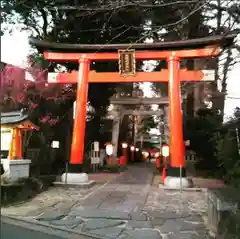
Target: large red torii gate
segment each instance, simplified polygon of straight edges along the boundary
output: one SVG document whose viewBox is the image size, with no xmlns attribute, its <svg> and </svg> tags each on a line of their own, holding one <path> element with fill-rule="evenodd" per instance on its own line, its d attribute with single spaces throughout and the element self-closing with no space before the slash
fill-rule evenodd
<svg viewBox="0 0 240 239">
<path fill-rule="evenodd" d="M 171 166 L 176 169 L 184 166 L 184 149 L 182 123 L 180 81 L 198 81 L 204 78 L 203 72 L 199 71 L 191 71 L 181 70 L 179 63 L 182 58 L 194 58 L 215 57 L 219 55 L 222 46 L 230 45 L 235 37 L 235 35 L 229 35 L 225 36 L 217 36 L 181 41 L 166 42 L 139 44 L 84 45 L 74 44 L 55 43 L 31 39 L 30 42 L 35 45 L 44 52 L 45 59 L 57 62 L 65 61 L 66 62 L 79 62 L 79 72 L 50 74 L 49 82 L 62 83 L 77 83 L 76 110 L 72 140 L 70 164 L 82 164 L 83 160 L 86 117 L 86 111 L 88 87 L 88 82 L 164 82 L 168 81 L 169 86 L 168 89 L 169 103 L 170 137 Z M 132 72 L 127 76 L 120 76 L 119 73 L 99 73 L 89 70 L 90 63 L 94 61 L 105 61 L 118 60 L 122 57 L 118 50 L 123 51 L 130 48 L 136 50 L 127 57 L 132 57 L 131 64 L 134 59 L 141 60 L 159 60 L 166 59 L 168 63 L 168 70 L 163 70 L 159 72 L 153 72 L 149 73 L 143 72 Z M 124 63 L 127 70 L 134 68 L 134 65 L 130 66 Z M 130 52 L 125 51 L 126 55 Z"/>
</svg>

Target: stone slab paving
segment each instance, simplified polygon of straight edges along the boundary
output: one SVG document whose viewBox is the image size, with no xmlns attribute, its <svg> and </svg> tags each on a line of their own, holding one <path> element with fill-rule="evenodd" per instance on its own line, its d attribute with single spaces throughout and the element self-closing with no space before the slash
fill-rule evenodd
<svg viewBox="0 0 240 239">
<path fill-rule="evenodd" d="M 86 198 L 86 196 L 90 194 L 98 189 L 99 185 L 96 185 L 89 189 L 63 188 L 65 187 L 52 187 L 47 191 L 43 192 L 39 194 L 34 198 L 26 202 L 18 203 L 19 204 L 10 205 L 6 207 L 2 207 L 1 210 L 2 215 L 17 216 L 37 216 L 43 213 L 43 211 L 55 211 L 56 209 L 63 210 L 63 208 L 66 212 L 67 208 L 70 208 L 77 203 L 78 203 Z"/>
<path fill-rule="evenodd" d="M 152 176 L 151 168 L 144 165 L 129 167 L 129 170 L 111 181 L 100 189 L 91 192 L 80 189 L 79 190 L 57 191 L 63 189 L 52 189 L 44 195 L 38 197 L 35 202 L 49 199 L 49 204 L 56 203 L 50 207 L 45 207 L 41 214 L 36 217 L 32 216 L 32 220 L 40 221 L 61 229 L 70 229 L 78 233 L 83 233 L 94 236 L 97 238 L 131 239 L 143 239 L 147 238 L 156 239 L 201 239 L 208 238 L 208 234 L 202 216 L 206 211 L 205 198 L 204 192 L 184 191 L 182 193 L 178 191 L 169 191 L 159 188 L 151 186 Z M 15 212 L 19 211 L 15 206 Z M 26 212 L 24 215 L 30 216 Z M 36 205 L 30 203 L 29 205 Z"/>
<path fill-rule="evenodd" d="M 160 231 L 163 237 L 165 235 L 167 239 L 177 239 L 182 238 L 199 239 L 210 238 L 208 232 L 204 223 L 203 217 L 207 211 L 207 207 L 205 199 L 206 197 L 205 192 L 199 191 L 185 191 L 181 192 L 177 191 L 170 191 L 161 189 L 150 190 L 146 204 L 142 210 L 148 214 L 150 220 L 156 229 Z"/>
</svg>

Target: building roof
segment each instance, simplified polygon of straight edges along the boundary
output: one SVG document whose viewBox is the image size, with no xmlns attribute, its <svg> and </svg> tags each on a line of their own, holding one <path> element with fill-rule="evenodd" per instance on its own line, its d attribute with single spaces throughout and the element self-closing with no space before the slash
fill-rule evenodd
<svg viewBox="0 0 240 239">
<path fill-rule="evenodd" d="M 1 113 L 1 125 L 2 125 L 19 124 L 27 120 L 28 118 L 28 114 L 25 113 L 24 110 L 17 110 L 19 111 L 15 111 L 9 112 Z"/>
<path fill-rule="evenodd" d="M 21 110 L 9 112 L 1 113 L 1 126 L 8 128 L 17 128 L 27 130 L 39 130 L 39 127 L 35 125 L 28 119 L 29 117 L 29 115 L 23 109 Z"/>
</svg>

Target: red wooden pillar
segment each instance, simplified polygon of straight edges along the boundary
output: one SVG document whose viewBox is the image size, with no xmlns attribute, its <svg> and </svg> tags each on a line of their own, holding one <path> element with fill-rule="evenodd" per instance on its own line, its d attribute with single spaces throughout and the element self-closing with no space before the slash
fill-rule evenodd
<svg viewBox="0 0 240 239">
<path fill-rule="evenodd" d="M 161 165 L 161 163 L 160 156 L 158 157 L 156 157 L 156 168 L 159 169 L 160 169 Z"/>
<path fill-rule="evenodd" d="M 79 59 L 79 68 L 77 88 L 76 97 L 75 115 L 73 131 L 72 139 L 71 152 L 70 164 L 81 164 L 83 163 L 84 153 L 84 141 L 85 137 L 86 117 L 87 106 L 88 90 L 88 84 L 89 64 L 89 60 L 86 58 L 83 58 Z"/>
<path fill-rule="evenodd" d="M 128 159 L 127 156 L 128 158 L 127 152 L 128 144 L 127 143 L 123 143 L 121 144 L 122 148 L 122 152 L 123 158 L 124 159 L 122 163 L 123 163 L 124 166 L 128 165 L 127 164 Z"/>
<path fill-rule="evenodd" d="M 169 110 L 170 132 L 170 147 L 171 167 L 176 168 L 184 167 L 184 154 L 183 131 L 182 117 L 181 102 L 180 79 L 179 77 L 180 59 L 173 54 L 172 56 L 168 58 L 169 81 L 168 89 L 169 105 Z"/>
<path fill-rule="evenodd" d="M 17 128 L 16 129 L 16 155 L 15 155 L 18 159 L 22 159 L 23 158 L 22 155 L 22 134 L 21 129 Z"/>
<path fill-rule="evenodd" d="M 130 153 L 131 161 L 133 162 L 134 161 L 135 147 L 136 146 L 130 146 Z"/>
<path fill-rule="evenodd" d="M 125 165 L 126 166 L 128 161 L 127 148 L 123 148 L 122 151 L 123 149 L 123 154 L 124 158 L 123 165 Z"/>
</svg>

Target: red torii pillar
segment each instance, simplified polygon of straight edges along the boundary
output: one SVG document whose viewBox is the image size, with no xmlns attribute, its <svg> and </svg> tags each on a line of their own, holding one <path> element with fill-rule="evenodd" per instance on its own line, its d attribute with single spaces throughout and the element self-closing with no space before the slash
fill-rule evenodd
<svg viewBox="0 0 240 239">
<path fill-rule="evenodd" d="M 171 176 L 179 178 L 179 169 L 184 167 L 184 148 L 182 124 L 181 95 L 180 92 L 180 78 L 179 76 L 182 72 L 179 65 L 181 58 L 204 57 L 215 56 L 219 54 L 219 48 L 215 46 L 211 46 L 202 49 L 169 51 L 136 52 L 136 59 L 147 60 L 152 60 L 167 59 L 168 63 L 168 78 L 167 80 L 169 84 L 169 108 L 170 130 L 170 144 L 171 166 L 174 172 Z M 94 60 L 118 60 L 118 53 L 60 53 L 44 52 L 45 59 L 59 61 L 65 60 L 68 61 L 79 61 L 78 84 L 76 102 L 76 114 L 74 124 L 72 140 L 72 147 L 70 163 L 73 164 L 82 164 L 84 152 L 84 145 L 86 118 L 87 96 L 88 82 L 94 82 L 88 78 L 89 74 L 89 63 Z M 127 82 L 136 82 L 138 77 L 121 77 L 116 73 L 116 78 L 107 82 L 125 82 L 125 79 L 128 79 Z M 72 76 L 70 73 L 57 73 L 54 78 L 49 81 L 54 82 L 60 82 L 57 79 L 57 75 L 62 76 L 66 74 L 66 76 Z M 63 83 L 73 83 L 73 78 L 68 79 L 60 81 Z M 191 79 L 188 81 L 198 81 L 202 79 Z M 146 77 L 146 82 L 152 81 Z M 159 78 L 159 82 L 166 81 Z M 156 73 L 155 75 L 154 81 L 156 81 Z M 103 78 L 101 82 L 106 82 Z M 149 75 L 153 75 L 150 72 Z"/>
<path fill-rule="evenodd" d="M 183 129 L 182 112 L 181 105 L 181 98 L 180 83 L 179 74 L 180 62 L 180 58 L 175 56 L 174 55 L 174 54 L 168 58 L 168 63 L 169 75 L 168 79 L 169 79 L 168 87 L 169 107 L 170 134 L 170 138 L 171 160 L 171 166 L 176 168 L 180 167 L 178 166 L 184 167 L 184 152 Z"/>
<path fill-rule="evenodd" d="M 168 167 L 167 176 L 166 180 L 164 180 L 164 184 L 170 187 L 176 188 L 184 186 L 185 187 L 189 187 L 188 181 L 185 177 L 186 175 L 184 166 L 185 166 L 184 144 L 183 135 L 183 123 L 182 116 L 181 97 L 181 93 L 179 73 L 180 63 L 180 58 L 174 55 L 174 53 L 167 59 L 168 63 L 169 76 L 168 79 L 169 80 L 168 85 L 169 110 L 170 139 L 170 167 Z"/>
<path fill-rule="evenodd" d="M 89 59 L 83 57 L 79 59 L 79 71 L 77 87 L 76 101 L 76 105 L 75 112 L 76 112 L 75 117 L 73 129 L 72 141 L 71 148 L 71 158 L 70 163 L 73 164 L 82 164 L 84 155 L 84 142 L 85 138 L 86 118 L 87 105 L 88 93 L 88 85 L 89 63 Z"/>
</svg>

